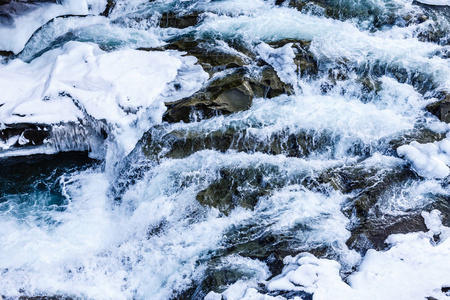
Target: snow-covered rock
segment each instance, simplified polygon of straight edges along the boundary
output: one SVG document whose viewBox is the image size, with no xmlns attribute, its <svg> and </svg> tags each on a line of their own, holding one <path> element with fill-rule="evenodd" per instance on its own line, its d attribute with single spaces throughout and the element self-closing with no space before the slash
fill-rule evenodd
<svg viewBox="0 0 450 300">
<path fill-rule="evenodd" d="M 184 57 L 178 52 L 149 52 L 133 50 L 126 50 L 109 53 L 103 51 L 96 45 L 77 42 L 70 42 L 59 48 L 48 52 L 28 64 L 18 59 L 11 61 L 6 65 L 0 65 L 0 119 L 3 124 L 25 123 L 42 124 L 83 123 L 95 127 L 99 126 L 113 136 L 125 155 L 129 153 L 143 133 L 153 124 L 161 122 L 165 107 L 164 102 L 177 100 L 187 96 L 199 89 L 208 77 L 194 57 Z"/>
<path fill-rule="evenodd" d="M 450 173 L 449 164 L 450 166 L 450 138 L 448 137 L 441 141 L 432 143 L 422 144 L 414 141 L 407 145 L 400 146 L 397 150 L 398 155 L 404 158 L 411 163 L 413 169 L 421 176 L 427 178 L 446 178 Z"/>
</svg>

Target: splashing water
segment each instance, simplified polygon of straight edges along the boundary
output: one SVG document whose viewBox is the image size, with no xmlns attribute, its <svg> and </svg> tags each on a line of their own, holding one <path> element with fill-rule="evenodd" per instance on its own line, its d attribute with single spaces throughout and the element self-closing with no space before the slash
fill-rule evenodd
<svg viewBox="0 0 450 300">
<path fill-rule="evenodd" d="M 37 3 L 33 10 L 7 24 L 0 15 L 0 49 L 13 52 L 1 60 L 0 76 L 0 293 L 4 298 L 37 297 L 104 299 L 359 299 L 446 299 L 449 289 L 449 175 L 448 124 L 433 114 L 429 105 L 448 98 L 450 86 L 449 3 L 400 1 L 271 1 L 256 0 L 116 1 Z M 234 111 L 223 95 L 252 100 L 248 107 Z M 168 121 L 167 114 L 182 106 L 182 122 Z M 198 99 L 213 98 L 220 91 L 217 102 L 202 102 Z"/>
</svg>

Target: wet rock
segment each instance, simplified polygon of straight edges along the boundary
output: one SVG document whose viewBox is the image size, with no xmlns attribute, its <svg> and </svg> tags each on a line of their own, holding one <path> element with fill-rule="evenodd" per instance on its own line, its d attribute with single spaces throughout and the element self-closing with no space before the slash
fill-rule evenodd
<svg viewBox="0 0 450 300">
<path fill-rule="evenodd" d="M 108 17 L 110 15 L 116 4 L 116 0 L 108 0 L 107 3 L 105 10 L 100 14 L 103 16 Z"/>
<path fill-rule="evenodd" d="M 162 28 L 169 28 L 169 27 L 182 29 L 188 27 L 195 26 L 198 24 L 199 14 L 198 12 L 192 12 L 189 14 L 184 15 L 173 13 L 175 12 L 164 12 L 161 17 L 160 20 L 159 26 Z"/>
<path fill-rule="evenodd" d="M 426 207 L 425 210 L 430 211 L 436 209 L 442 212 L 442 224 L 447 227 L 450 227 L 450 197 L 447 195 L 441 195 L 437 194 L 439 195 L 431 195 L 432 199 L 431 204 Z"/>
<path fill-rule="evenodd" d="M 188 54 L 197 58 L 199 63 L 203 68 L 212 77 L 216 75 L 218 79 L 212 81 L 210 86 L 204 90 L 207 90 L 221 85 L 220 81 L 231 81 L 224 77 L 231 77 L 231 80 L 237 79 L 245 82 L 244 89 L 239 89 L 246 94 L 250 94 L 250 88 L 254 97 L 272 98 L 285 93 L 292 94 L 293 88 L 281 81 L 273 67 L 261 61 L 258 69 L 250 71 L 247 67 L 255 58 L 255 54 L 239 45 L 232 45 L 240 50 L 224 51 L 223 46 L 214 45 L 214 42 L 203 41 L 199 41 L 189 37 L 185 37 L 171 41 L 166 45 L 157 49 L 139 49 L 142 50 L 175 50 L 187 52 Z M 228 71 L 226 76 L 219 74 Z M 206 102 L 205 105 L 210 106 Z M 208 113 L 205 117 L 209 117 Z M 232 50 L 231 45 L 228 45 Z M 218 108 L 219 112 L 222 109 Z"/>
<path fill-rule="evenodd" d="M 247 280 L 251 279 L 254 275 L 251 270 L 247 270 L 241 267 L 241 268 L 234 266 L 230 266 L 222 263 L 223 259 L 216 259 L 208 264 L 208 269 L 203 280 L 202 279 L 201 287 L 205 294 L 211 291 L 218 292 L 223 292 L 226 288 L 226 287 L 235 283 L 239 280 Z"/>
<path fill-rule="evenodd" d="M 202 66 L 213 78 L 208 86 L 188 99 L 184 99 L 176 103 L 169 103 L 167 112 L 163 120 L 170 122 L 191 121 L 194 115 L 201 118 L 208 118 L 220 114 L 227 114 L 248 109 L 251 105 L 253 97 L 272 98 L 286 93 L 293 94 L 293 87 L 281 81 L 273 67 L 268 65 L 264 62 L 260 62 L 258 71 L 249 72 L 246 67 L 254 57 L 253 52 L 248 55 L 225 52 L 216 47 L 212 47 L 204 42 L 200 42 L 190 38 L 184 38 L 171 42 L 162 49 L 184 51 L 196 57 Z M 301 74 L 313 74 L 318 72 L 317 63 L 308 49 L 310 42 L 306 41 L 296 41 L 293 45 L 297 54 L 295 61 Z M 283 40 L 271 44 L 275 48 L 292 41 L 290 40 Z M 228 73 L 221 74 L 219 73 L 228 71 Z"/>
<path fill-rule="evenodd" d="M 402 16 L 403 20 L 407 21 L 406 22 L 406 26 L 414 25 L 416 24 L 420 24 L 430 19 L 429 18 L 427 15 L 420 13 L 416 14 L 410 14 Z"/>
<path fill-rule="evenodd" d="M 384 197 L 389 197 L 389 191 L 390 191 L 397 186 L 403 184 L 410 179 L 415 178 L 415 174 L 407 168 L 401 168 L 388 172 L 383 171 L 366 174 L 367 178 L 361 177 L 357 177 L 349 181 L 345 186 L 348 188 L 349 192 L 358 190 L 360 191 L 356 196 L 352 198 L 352 206 L 355 210 L 358 217 L 364 219 L 369 216 L 377 203 Z"/>
<path fill-rule="evenodd" d="M 316 180 L 321 184 L 327 184 L 339 191 L 350 196 L 342 211 L 351 219 L 357 218 L 357 226 L 351 230 L 352 234 L 346 244 L 352 249 L 354 249 L 363 254 L 369 249 L 375 249 L 380 250 L 385 248 L 384 240 L 391 234 L 412 232 L 417 231 L 426 231 L 425 225 L 419 212 L 401 216 L 394 216 L 388 215 L 380 210 L 380 206 L 385 206 L 383 199 L 391 199 L 396 192 L 397 187 L 404 186 L 408 181 L 416 179 L 416 175 L 410 170 L 402 166 L 399 166 L 392 169 L 384 169 L 368 168 L 356 165 L 348 166 L 333 169 L 320 175 Z"/>
<path fill-rule="evenodd" d="M 385 239 L 392 234 L 402 234 L 421 231 L 426 232 L 427 230 L 426 226 L 420 213 L 403 216 L 385 216 L 382 218 L 377 218 L 369 219 L 362 223 L 360 228 L 352 231 L 352 235 L 347 242 L 347 244 L 350 249 L 354 249 L 364 255 L 368 249 L 382 250 L 386 248 Z"/>
<path fill-rule="evenodd" d="M 390 169 L 380 168 L 366 168 L 362 162 L 362 165 L 355 164 L 331 169 L 319 175 L 312 181 L 308 183 L 308 187 L 313 188 L 317 188 L 324 184 L 329 184 L 332 188 L 350 196 L 348 202 L 343 211 L 349 218 L 353 214 L 360 219 L 361 222 L 365 222 L 368 218 L 377 213 L 376 205 L 385 197 L 391 197 L 391 193 L 396 187 L 404 185 L 409 180 L 418 178 L 410 169 L 402 165 Z"/>
<path fill-rule="evenodd" d="M 415 130 L 412 132 L 408 132 L 404 134 L 400 137 L 393 139 L 389 142 L 390 147 L 394 150 L 403 145 L 408 144 L 415 141 L 421 144 L 431 143 L 443 140 L 447 135 L 444 133 L 439 133 L 432 131 L 428 129 L 421 129 L 419 130 Z M 396 155 L 396 152 L 392 152 L 392 154 Z"/>
<path fill-rule="evenodd" d="M 168 108 L 162 119 L 171 123 L 183 121 L 188 123 L 195 118 L 208 118 L 220 114 L 229 114 L 235 112 L 249 109 L 253 100 L 253 90 L 247 79 L 243 70 L 239 70 L 223 78 L 219 78 L 212 80 L 206 88 L 189 97 L 176 102 L 165 104 Z"/>
<path fill-rule="evenodd" d="M 324 152 L 329 151 L 333 144 L 333 138 L 325 134 L 318 135 L 313 132 L 300 132 L 295 134 L 284 131 L 273 134 L 265 139 L 261 139 L 254 137 L 248 133 L 246 129 L 239 130 L 233 128 L 229 128 L 225 130 L 216 130 L 208 132 L 202 132 L 175 130 L 168 132 L 164 132 L 162 128 L 155 127 L 145 134 L 140 143 L 141 143 L 144 155 L 157 160 L 163 157 L 168 157 L 177 159 L 186 157 L 200 150 L 214 150 L 224 152 L 230 150 L 251 153 L 260 152 L 273 155 L 277 155 L 282 154 L 291 157 L 306 157 L 313 152 Z M 359 155 L 362 151 L 355 151 Z"/>
<path fill-rule="evenodd" d="M 363 87 L 363 91 L 367 93 L 373 92 L 377 93 L 381 91 L 381 85 L 382 85 L 381 81 L 375 78 L 373 78 L 370 76 L 366 76 L 362 77 L 358 77 L 357 81 L 361 83 Z"/>
<path fill-rule="evenodd" d="M 302 11 L 305 6 L 306 6 L 307 2 L 302 0 L 290 0 L 286 1 L 279 1 L 275 4 L 280 5 L 287 3 L 289 7 L 295 8 L 300 11 Z"/>
<path fill-rule="evenodd" d="M 179 38 L 169 41 L 167 45 L 156 49 L 151 49 L 141 48 L 138 50 L 175 50 L 187 52 L 188 54 L 197 58 L 199 63 L 211 76 L 217 72 L 232 68 L 238 68 L 250 63 L 251 59 L 247 54 L 254 55 L 247 51 L 246 54 L 237 52 L 235 53 L 225 52 L 215 45 L 213 41 L 199 41 L 194 38 L 185 36 L 186 37 Z"/>
<path fill-rule="evenodd" d="M 441 26 L 434 24 L 428 26 L 420 31 L 417 35 L 418 40 L 424 42 L 430 42 L 435 43 L 441 45 L 448 45 L 449 39 L 446 29 L 441 27 Z"/>
<path fill-rule="evenodd" d="M 253 209 L 258 201 L 259 197 L 266 195 L 270 192 L 270 183 L 264 181 L 263 177 L 263 173 L 253 169 L 224 169 L 220 171 L 220 178 L 214 182 L 204 190 L 200 191 L 195 198 L 204 206 L 217 208 L 227 216 L 231 210 L 237 207 L 241 207 L 249 209 Z"/>
<path fill-rule="evenodd" d="M 446 94 L 443 99 L 437 102 L 428 105 L 426 108 L 428 111 L 437 117 L 443 122 L 450 123 L 450 94 Z"/>
<path fill-rule="evenodd" d="M 283 94 L 293 94 L 293 87 L 281 81 L 273 67 L 267 65 L 261 67 L 258 75 L 250 79 L 250 84 L 254 92 L 255 97 L 264 98 L 271 98 L 276 97 Z"/>
</svg>

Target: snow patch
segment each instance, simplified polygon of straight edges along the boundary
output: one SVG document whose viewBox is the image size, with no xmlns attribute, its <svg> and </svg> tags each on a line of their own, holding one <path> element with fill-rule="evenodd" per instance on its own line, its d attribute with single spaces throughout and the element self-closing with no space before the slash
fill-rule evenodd
<svg viewBox="0 0 450 300">
<path fill-rule="evenodd" d="M 421 176 L 427 178 L 438 178 L 438 179 L 447 177 L 450 173 L 449 164 L 450 166 L 450 137 L 448 137 L 441 141 L 432 143 L 422 144 L 415 141 L 412 142 L 408 145 L 404 145 L 398 148 L 397 151 L 398 155 L 404 158 L 411 163 L 413 169 Z"/>
<path fill-rule="evenodd" d="M 267 44 L 261 43 L 256 48 L 258 52 L 262 59 L 271 65 L 275 70 L 282 81 L 295 87 L 297 86 L 297 72 L 296 74 L 297 67 L 294 62 L 295 54 L 292 48 L 293 43 L 289 43 L 280 48 L 274 49 Z"/>
</svg>

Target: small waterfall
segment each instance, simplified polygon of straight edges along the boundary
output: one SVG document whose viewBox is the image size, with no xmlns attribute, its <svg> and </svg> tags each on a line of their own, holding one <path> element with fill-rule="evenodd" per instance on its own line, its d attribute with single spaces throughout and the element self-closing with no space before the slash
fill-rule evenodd
<svg viewBox="0 0 450 300">
<path fill-rule="evenodd" d="M 107 136 L 105 129 L 106 125 L 99 126 L 96 128 L 80 124 L 70 124 L 56 125 L 52 126 L 50 134 L 46 141 L 49 146 L 53 147 L 58 151 L 86 151 L 90 152 L 92 157 L 100 158 L 104 157 L 104 141 Z"/>
</svg>

